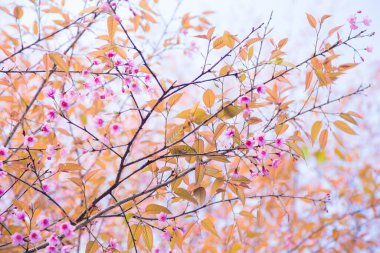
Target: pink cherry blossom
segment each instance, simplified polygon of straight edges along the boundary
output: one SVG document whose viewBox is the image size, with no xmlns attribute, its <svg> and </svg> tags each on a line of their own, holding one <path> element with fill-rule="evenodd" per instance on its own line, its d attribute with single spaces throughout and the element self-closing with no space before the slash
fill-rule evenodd
<svg viewBox="0 0 380 253">
<path fill-rule="evenodd" d="M 253 149 L 254 147 L 254 140 L 252 139 L 247 139 L 245 142 L 245 146 L 249 149 Z"/>
<path fill-rule="evenodd" d="M 350 16 L 348 19 L 349 24 L 352 24 L 350 25 L 355 24 L 356 24 L 356 18 L 357 20 L 356 16 Z"/>
<path fill-rule="evenodd" d="M 97 85 L 101 84 L 101 80 L 100 77 L 95 77 L 94 80 L 95 84 Z"/>
<path fill-rule="evenodd" d="M 15 233 L 11 236 L 12 242 L 13 245 L 15 246 L 24 245 L 25 243 L 23 239 L 23 235 L 20 233 L 17 232 Z"/>
<path fill-rule="evenodd" d="M 279 137 L 277 138 L 276 138 L 275 142 L 275 146 L 278 148 L 282 148 L 284 144 L 284 142 L 283 138 Z"/>
<path fill-rule="evenodd" d="M 225 133 L 226 137 L 229 138 L 233 138 L 235 135 L 235 130 L 232 128 L 228 128 Z"/>
<path fill-rule="evenodd" d="M 56 234 L 52 234 L 47 240 L 47 242 L 48 242 L 50 246 L 56 246 L 60 244 L 60 241 L 57 235 Z"/>
<path fill-rule="evenodd" d="M 45 192 L 49 192 L 50 190 L 50 186 L 47 184 L 42 184 L 42 190 Z"/>
<path fill-rule="evenodd" d="M 7 156 L 8 154 L 8 148 L 7 148 L 3 146 L 1 147 L 0 148 L 0 156 Z"/>
<path fill-rule="evenodd" d="M 49 120 L 53 120 L 57 118 L 56 112 L 53 110 L 49 110 L 46 115 L 46 116 Z"/>
<path fill-rule="evenodd" d="M 265 145 L 266 141 L 265 140 L 265 136 L 264 134 L 260 134 L 255 138 L 257 141 L 257 145 L 261 146 Z"/>
<path fill-rule="evenodd" d="M 160 249 L 158 248 L 154 248 L 153 251 L 153 253 L 160 253 Z"/>
<path fill-rule="evenodd" d="M 50 124 L 48 123 L 44 123 L 41 128 L 41 130 L 43 134 L 43 135 L 47 136 L 52 132 L 52 128 Z"/>
<path fill-rule="evenodd" d="M 167 219 L 167 214 L 162 212 L 160 212 L 158 216 L 158 220 L 162 222 L 165 222 Z"/>
<path fill-rule="evenodd" d="M 50 87 L 46 87 L 44 90 L 44 94 L 45 96 L 50 98 L 54 98 L 54 97 L 56 90 L 54 88 Z"/>
<path fill-rule="evenodd" d="M 5 222 L 6 218 L 5 216 L 0 216 L 0 222 Z"/>
<path fill-rule="evenodd" d="M 112 10 L 110 6 L 107 2 L 105 2 L 101 4 L 99 8 L 99 9 L 101 12 L 105 12 L 107 13 L 112 12 Z"/>
<path fill-rule="evenodd" d="M 373 47 L 372 46 L 367 46 L 365 49 L 368 53 L 372 53 L 373 51 Z"/>
<path fill-rule="evenodd" d="M 62 247 L 61 252 L 62 253 L 68 253 L 72 252 L 73 246 L 71 245 L 66 245 Z"/>
<path fill-rule="evenodd" d="M 104 121 L 100 116 L 96 116 L 94 119 L 95 124 L 96 128 L 100 128 L 104 126 Z"/>
<path fill-rule="evenodd" d="M 231 177 L 235 179 L 239 178 L 239 174 L 237 169 L 234 169 L 234 170 L 231 176 L 233 176 Z"/>
<path fill-rule="evenodd" d="M 24 221 L 26 216 L 25 212 L 22 210 L 21 211 L 17 211 L 15 214 L 17 219 L 21 221 Z"/>
<path fill-rule="evenodd" d="M 262 94 L 266 93 L 265 92 L 265 86 L 263 85 L 258 85 L 256 88 L 257 93 Z"/>
<path fill-rule="evenodd" d="M 6 192 L 4 190 L 0 188 L 0 196 L 1 196 Z"/>
<path fill-rule="evenodd" d="M 69 109 L 69 105 L 70 106 L 68 101 L 66 99 L 62 99 L 60 102 L 60 108 L 65 111 Z"/>
<path fill-rule="evenodd" d="M 62 223 L 60 227 L 60 229 L 61 233 L 62 233 L 67 237 L 69 238 L 70 237 L 73 235 L 73 228 L 70 224 L 66 222 L 67 223 Z"/>
<path fill-rule="evenodd" d="M 46 248 L 45 252 L 48 253 L 57 253 L 58 251 L 58 249 L 54 246 L 50 246 L 46 247 Z"/>
<path fill-rule="evenodd" d="M 115 249 L 118 247 L 118 244 L 116 240 L 114 239 L 110 239 L 109 243 L 109 247 Z"/>
<path fill-rule="evenodd" d="M 30 147 L 32 147 L 37 143 L 38 139 L 33 135 L 26 135 L 24 139 L 24 145 Z"/>
<path fill-rule="evenodd" d="M 2 170 L 0 172 L 0 179 L 4 179 L 7 175 L 7 172 Z"/>
<path fill-rule="evenodd" d="M 164 240 L 169 241 L 172 239 L 172 236 L 170 232 L 168 231 L 166 231 L 161 234 L 161 238 Z"/>
<path fill-rule="evenodd" d="M 242 104 L 244 104 L 248 105 L 251 101 L 251 99 L 247 96 L 243 96 L 239 98 L 239 102 Z"/>
<path fill-rule="evenodd" d="M 122 131 L 122 125 L 118 123 L 115 123 L 111 125 L 110 128 L 110 133 L 113 135 L 117 135 L 121 133 Z"/>
<path fill-rule="evenodd" d="M 42 240 L 42 238 L 40 232 L 41 231 L 35 230 L 31 230 L 29 237 L 30 242 L 34 244 Z"/>
<path fill-rule="evenodd" d="M 278 168 L 279 165 L 281 161 L 280 159 L 273 159 L 272 163 L 272 167 L 274 168 Z"/>
<path fill-rule="evenodd" d="M 114 15 L 115 20 L 120 23 L 121 22 L 122 22 L 121 18 L 117 15 Z"/>
<path fill-rule="evenodd" d="M 145 78 L 145 82 L 150 82 L 152 80 L 152 76 L 150 75 L 146 75 Z"/>
<path fill-rule="evenodd" d="M 56 152 L 55 146 L 53 145 L 48 144 L 46 149 L 46 153 L 50 156 L 54 155 Z"/>
<path fill-rule="evenodd" d="M 106 55 L 108 58 L 112 58 L 116 56 L 116 53 L 114 51 L 110 51 L 106 53 Z"/>
<path fill-rule="evenodd" d="M 268 157 L 268 154 L 266 150 L 264 149 L 263 149 L 259 151 L 258 154 L 258 158 L 262 161 Z"/>
<path fill-rule="evenodd" d="M 132 82 L 129 87 L 130 91 L 134 93 L 139 94 L 141 91 L 141 89 L 137 82 Z"/>
<path fill-rule="evenodd" d="M 101 63 L 96 59 L 94 60 L 93 61 L 93 65 L 97 66 L 98 65 Z"/>
<path fill-rule="evenodd" d="M 372 21 L 367 15 L 363 20 L 363 24 L 367 26 L 371 26 L 370 25 Z"/>
<path fill-rule="evenodd" d="M 38 220 L 38 222 L 37 223 L 40 229 L 43 230 L 50 226 L 50 221 L 47 217 L 43 216 Z"/>
<path fill-rule="evenodd" d="M 358 29 L 358 26 L 355 24 L 350 24 L 350 29 L 354 30 Z"/>
</svg>

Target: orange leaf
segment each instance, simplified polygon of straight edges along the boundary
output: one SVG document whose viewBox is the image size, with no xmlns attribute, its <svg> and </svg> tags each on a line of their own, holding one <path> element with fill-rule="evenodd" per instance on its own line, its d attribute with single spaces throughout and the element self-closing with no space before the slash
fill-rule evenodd
<svg viewBox="0 0 380 253">
<path fill-rule="evenodd" d="M 316 28 L 317 22 L 315 18 L 310 14 L 306 13 L 308 21 L 311 27 Z"/>
</svg>

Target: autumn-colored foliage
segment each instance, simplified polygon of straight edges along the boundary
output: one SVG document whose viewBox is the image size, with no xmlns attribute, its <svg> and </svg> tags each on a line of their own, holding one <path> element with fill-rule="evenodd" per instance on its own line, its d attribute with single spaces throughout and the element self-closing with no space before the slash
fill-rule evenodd
<svg viewBox="0 0 380 253">
<path fill-rule="evenodd" d="M 272 14 L 260 24 L 245 24 L 250 28 L 248 34 L 237 34 L 233 31 L 221 31 L 208 20 L 212 12 L 178 14 L 181 0 L 167 21 L 161 16 L 159 0 L 99 1 L 75 1 L 70 4 L 81 5 L 81 11 L 74 13 L 64 1 L 18 0 L 10 5 L 0 4 L 0 17 L 8 23 L 1 28 L 0 75 L 0 112 L 2 133 L 0 139 L 0 252 L 307 252 L 374 252 L 378 249 L 379 183 L 376 170 L 361 161 L 359 154 L 345 146 L 362 131 L 359 126 L 364 115 L 344 107 L 354 97 L 359 97 L 371 89 L 369 84 L 346 84 L 341 76 L 349 76 L 352 69 L 363 62 L 363 55 L 373 52 L 371 47 L 360 49 L 355 47 L 355 41 L 372 40 L 371 20 L 359 11 L 339 24 L 330 23 L 330 14 L 319 17 L 306 13 L 304 26 L 314 32 L 315 44 L 304 46 L 311 49 L 300 62 L 292 62 L 288 56 L 299 52 L 287 49 L 288 37 L 276 41 L 272 36 L 276 31 L 271 22 Z M 197 72 L 187 74 L 191 79 L 181 77 L 188 70 L 168 64 L 197 56 L 203 60 L 193 60 Z M 321 169 L 314 170 L 306 164 L 313 164 Z M 316 180 L 307 177 L 317 173 Z"/>
</svg>

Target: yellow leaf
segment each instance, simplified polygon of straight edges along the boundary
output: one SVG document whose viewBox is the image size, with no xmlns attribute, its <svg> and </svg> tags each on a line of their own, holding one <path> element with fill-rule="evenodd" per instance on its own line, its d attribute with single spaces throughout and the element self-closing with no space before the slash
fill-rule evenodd
<svg viewBox="0 0 380 253">
<path fill-rule="evenodd" d="M 143 225 L 142 228 L 142 233 L 145 244 L 149 250 L 150 251 L 152 250 L 153 244 L 153 235 L 151 227 L 147 225 Z"/>
<path fill-rule="evenodd" d="M 306 74 L 305 86 L 305 90 L 307 90 L 309 88 L 312 81 L 312 78 L 313 76 L 311 71 L 308 71 Z"/>
<path fill-rule="evenodd" d="M 215 235 L 215 236 L 219 237 L 219 236 L 213 223 L 210 219 L 207 218 L 201 221 L 201 225 L 208 231 Z"/>
<path fill-rule="evenodd" d="M 113 16 L 109 16 L 107 21 L 107 25 L 109 37 L 111 41 L 113 41 L 115 33 L 117 29 L 117 22 Z"/>
<path fill-rule="evenodd" d="M 310 14 L 306 13 L 309 24 L 314 28 L 316 28 L 317 22 L 315 18 Z"/>
<path fill-rule="evenodd" d="M 346 113 L 340 113 L 340 117 L 353 124 L 357 125 L 357 122 L 350 114 Z"/>
<path fill-rule="evenodd" d="M 334 122 L 334 125 L 341 130 L 347 133 L 352 135 L 356 135 L 356 132 L 346 123 L 340 120 L 338 120 Z"/>
<path fill-rule="evenodd" d="M 67 163 L 63 164 L 59 164 L 58 170 L 62 172 L 72 172 L 81 170 L 85 169 L 83 167 L 77 164 L 73 163 Z"/>
<path fill-rule="evenodd" d="M 97 10 L 98 7 L 96 6 L 91 6 L 93 7 L 89 7 L 83 10 L 78 14 L 81 16 L 83 16 L 85 14 L 90 13 L 96 10 Z"/>
<path fill-rule="evenodd" d="M 16 6 L 13 11 L 13 13 L 16 19 L 20 19 L 23 15 L 23 10 L 21 6 Z"/>
<path fill-rule="evenodd" d="M 50 59 L 59 67 L 67 73 L 68 73 L 69 69 L 68 65 L 67 64 L 59 53 L 54 52 L 49 54 Z"/>
<path fill-rule="evenodd" d="M 223 38 L 224 37 L 220 37 L 216 39 L 213 41 L 213 48 L 215 49 L 219 49 L 225 46 L 225 42 Z"/>
<path fill-rule="evenodd" d="M 313 145 L 321 129 L 322 125 L 322 121 L 316 121 L 313 125 L 311 129 L 311 135 L 312 143 Z"/>
<path fill-rule="evenodd" d="M 85 253 L 95 253 L 99 247 L 99 244 L 94 241 L 89 241 L 86 246 Z"/>
<path fill-rule="evenodd" d="M 192 196 L 189 192 L 182 188 L 176 188 L 173 192 L 181 198 L 189 201 L 195 204 L 198 204 L 197 200 Z"/>
<path fill-rule="evenodd" d="M 146 212 L 150 214 L 159 214 L 161 212 L 169 214 L 171 214 L 171 211 L 165 207 L 160 205 L 154 204 L 150 204 L 146 207 L 145 212 Z"/>
<path fill-rule="evenodd" d="M 211 107 L 212 107 L 215 101 L 215 96 L 214 92 L 210 89 L 207 89 L 203 95 L 203 101 L 206 106 L 210 108 Z"/>
<path fill-rule="evenodd" d="M 327 143 L 328 137 L 328 131 L 329 130 L 325 129 L 321 132 L 319 139 L 320 148 L 323 149 L 324 149 Z"/>
</svg>

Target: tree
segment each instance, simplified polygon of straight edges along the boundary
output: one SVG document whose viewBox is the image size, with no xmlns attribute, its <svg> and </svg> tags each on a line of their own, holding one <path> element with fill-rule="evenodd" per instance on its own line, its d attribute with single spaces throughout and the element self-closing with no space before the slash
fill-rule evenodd
<svg viewBox="0 0 380 253">
<path fill-rule="evenodd" d="M 81 12 L 73 14 L 63 1 L 16 1 L 15 6 L 1 6 L 2 16 L 8 18 L 8 25 L 2 29 L 1 86 L 1 135 L 0 252 L 163 252 L 171 250 L 179 252 L 309 252 L 327 249 L 334 251 L 374 250 L 378 246 L 372 228 L 378 220 L 377 172 L 362 164 L 354 171 L 354 159 L 345 148 L 347 136 L 356 135 L 355 127 L 362 116 L 358 112 L 344 110 L 335 104 L 348 102 L 352 96 L 361 94 L 370 86 L 360 85 L 349 91 L 339 90 L 340 77 L 359 64 L 362 54 L 371 52 L 372 48 L 358 49 L 351 43 L 374 35 L 365 29 L 372 21 L 359 12 L 349 19 L 345 26 L 331 26 L 328 14 L 318 18 L 306 13 L 305 22 L 316 34 L 314 49 L 299 62 L 288 62 L 285 50 L 288 38 L 275 41 L 272 37 L 271 17 L 263 23 L 254 25 L 247 35 L 235 35 L 233 31 L 218 32 L 207 19 L 209 13 L 178 15 L 178 5 L 168 22 L 160 22 L 159 0 L 81 2 Z M 183 80 L 163 63 L 178 57 L 193 57 L 201 54 L 203 60 L 192 80 Z M 301 164 L 313 157 L 326 169 L 318 182 L 302 178 Z M 338 198 L 358 207 L 336 209 L 332 215 L 328 213 L 332 190 Z M 354 62 L 342 62 L 343 56 L 354 52 Z M 195 37 L 199 46 L 185 39 Z"/>
</svg>

